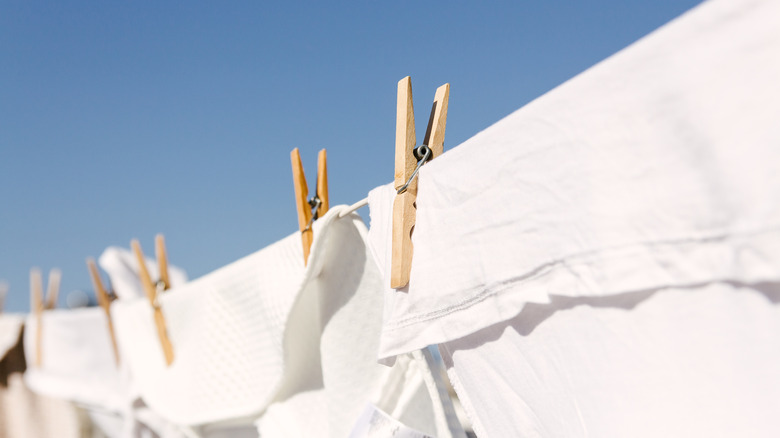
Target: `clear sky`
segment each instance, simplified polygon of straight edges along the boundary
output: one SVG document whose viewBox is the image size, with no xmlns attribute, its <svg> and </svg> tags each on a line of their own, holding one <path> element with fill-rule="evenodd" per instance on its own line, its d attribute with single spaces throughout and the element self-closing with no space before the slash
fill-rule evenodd
<svg viewBox="0 0 780 438">
<path fill-rule="evenodd" d="M 411 75 L 421 136 L 436 86 L 451 83 L 445 151 L 697 4 L 699 0 L 455 2 L 207 2 L 203 1 L 59 2 L 0 0 L 0 278 L 11 286 L 5 310 L 28 311 L 29 267 L 63 269 L 61 303 L 70 290 L 92 290 L 84 261 L 87 256 L 97 257 L 109 245 L 127 246 L 137 236 L 151 255 L 155 233 L 165 234 L 170 260 L 195 278 L 257 250 L 297 230 L 289 152 L 299 146 L 311 187 L 315 178 L 317 150 L 328 148 L 331 205 L 353 203 L 393 177 L 396 82 Z"/>
</svg>

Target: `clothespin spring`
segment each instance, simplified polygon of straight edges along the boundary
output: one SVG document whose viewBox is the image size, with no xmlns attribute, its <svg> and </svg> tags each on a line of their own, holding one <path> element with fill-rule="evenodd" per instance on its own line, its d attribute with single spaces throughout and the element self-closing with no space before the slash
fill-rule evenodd
<svg viewBox="0 0 780 438">
<path fill-rule="evenodd" d="M 405 192 L 408 188 L 408 187 L 417 175 L 418 171 L 425 163 L 429 161 L 432 155 L 432 151 L 428 146 L 424 144 L 413 150 L 413 152 L 418 161 L 416 167 L 407 182 L 397 190 L 397 194 L 399 195 Z"/>
<path fill-rule="evenodd" d="M 308 204 L 311 206 L 312 212 L 311 218 L 308 222 L 306 228 L 302 232 L 308 231 L 311 227 L 314 221 L 318 219 L 318 215 L 319 209 L 322 204 L 321 200 L 317 195 L 308 200 Z"/>
</svg>

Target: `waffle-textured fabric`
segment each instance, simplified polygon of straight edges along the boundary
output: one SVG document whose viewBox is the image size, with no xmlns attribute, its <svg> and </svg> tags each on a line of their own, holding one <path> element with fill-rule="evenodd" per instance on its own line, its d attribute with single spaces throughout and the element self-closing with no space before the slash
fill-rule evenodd
<svg viewBox="0 0 780 438">
<path fill-rule="evenodd" d="M 201 424 L 256 415 L 265 407 L 276 391 L 284 371 L 285 357 L 282 340 L 285 323 L 296 298 L 304 270 L 300 237 L 294 235 L 196 280 L 166 291 L 159 298 L 174 352 L 174 363 L 166 366 L 153 317 L 153 310 L 146 299 L 118 300 L 112 304 L 112 314 L 123 359 L 127 361 L 140 396 L 149 407 L 171 421 L 181 424 Z"/>
<path fill-rule="evenodd" d="M 377 270 L 367 256 L 365 237 L 367 230 L 356 214 L 338 217 L 344 207 L 334 207 L 315 223 L 313 244 L 308 266 L 304 266 L 299 232 L 201 278 L 168 291 L 159 297 L 174 351 L 174 362 L 166 367 L 149 305 L 145 299 L 117 301 L 112 309 L 123 357 L 127 358 L 142 399 L 150 408 L 177 424 L 197 426 L 251 421 L 259 416 L 263 437 L 274 437 L 300 426 L 312 433 L 297 436 L 346 436 L 368 402 L 380 403 L 405 421 L 418 421 L 414 426 L 436 431 L 434 410 L 421 373 L 414 375 L 413 366 L 389 368 L 376 364 L 377 343 L 381 326 L 381 287 Z"/>
<path fill-rule="evenodd" d="M 139 275 L 139 265 L 136 256 L 129 250 L 118 247 L 107 247 L 98 259 L 98 264 L 108 274 L 112 288 L 119 299 L 131 299 L 145 296 Z M 187 282 L 187 275 L 185 270 L 169 264 L 168 269 L 169 279 L 172 287 L 180 286 Z M 145 261 L 149 274 L 153 281 L 159 278 L 159 269 L 156 260 L 146 257 Z"/>
<path fill-rule="evenodd" d="M 528 302 L 548 303 L 550 295 L 603 296 L 652 288 L 726 280 L 752 282 L 780 278 L 780 25 L 780 2 L 769 0 L 710 0 L 545 95 L 429 163 L 420 169 L 411 281 L 407 289 L 394 291 L 387 286 L 387 315 L 379 354 L 385 357 L 466 336 L 489 325 L 515 317 Z M 371 229 L 382 240 L 390 237 L 393 188 L 385 187 L 370 193 Z"/>
</svg>

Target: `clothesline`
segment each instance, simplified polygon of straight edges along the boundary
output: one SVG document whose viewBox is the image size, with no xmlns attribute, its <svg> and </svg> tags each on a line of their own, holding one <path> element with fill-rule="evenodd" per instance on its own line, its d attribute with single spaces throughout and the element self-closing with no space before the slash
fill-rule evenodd
<svg viewBox="0 0 780 438">
<path fill-rule="evenodd" d="M 359 201 L 358 201 L 347 208 L 339 212 L 339 217 L 341 218 L 346 216 L 354 212 L 359 209 L 364 207 L 368 205 L 368 198 L 365 198 Z"/>
</svg>

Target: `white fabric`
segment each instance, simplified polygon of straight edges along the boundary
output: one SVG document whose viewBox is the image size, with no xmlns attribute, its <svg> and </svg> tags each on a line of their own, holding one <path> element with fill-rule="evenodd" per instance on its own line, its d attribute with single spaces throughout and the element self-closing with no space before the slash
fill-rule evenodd
<svg viewBox="0 0 780 438">
<path fill-rule="evenodd" d="M 552 297 L 550 304 L 528 304 L 517 317 L 440 346 L 450 377 L 465 408 L 474 422 L 474 430 L 480 438 L 503 437 L 775 437 L 780 429 L 780 284 L 740 286 L 728 283 L 716 283 L 701 287 L 665 289 L 600 297 Z"/>
<path fill-rule="evenodd" d="M 139 276 L 139 265 L 137 259 L 133 253 L 127 249 L 116 247 L 107 247 L 99 258 L 98 263 L 103 270 L 108 274 L 113 290 L 119 299 L 130 299 L 142 297 L 144 293 Z M 169 265 L 168 270 L 171 287 L 177 287 L 187 282 L 187 275 L 185 271 L 175 266 Z M 153 281 L 159 278 L 159 271 L 157 261 L 146 256 L 145 261 L 150 275 Z"/>
<path fill-rule="evenodd" d="M 36 341 L 38 326 L 34 313 L 28 316 L 25 327 L 24 342 L 25 355 L 28 368 L 24 376 L 26 384 L 34 391 L 48 396 L 101 407 L 105 409 L 119 411 L 124 405 L 124 388 L 114 357 L 105 314 L 100 307 L 46 311 L 42 313 L 41 366 L 36 367 Z"/>
<path fill-rule="evenodd" d="M 0 314 L 0 360 L 17 344 L 24 322 L 24 316 L 20 314 Z"/>
<path fill-rule="evenodd" d="M 515 317 L 528 302 L 548 303 L 549 295 L 602 296 L 636 290 L 728 279 L 749 282 L 780 279 L 780 46 L 780 2 L 772 0 L 711 0 L 519 110 L 420 169 L 411 281 L 407 289 L 394 292 L 387 283 L 386 320 L 379 356 L 386 357 L 463 337 L 488 325 Z M 370 193 L 372 245 L 389 248 L 393 189 L 385 186 Z"/>
<path fill-rule="evenodd" d="M 342 207 L 333 207 L 314 227 L 315 238 L 308 265 L 304 267 L 299 232 L 268 247 L 194 281 L 166 292 L 159 298 L 174 351 L 174 361 L 169 367 L 164 363 L 150 307 L 145 299 L 117 301 L 111 309 L 123 355 L 127 360 L 142 398 L 150 408 L 172 422 L 202 429 L 228 422 L 237 425 L 263 415 L 258 426 L 264 438 L 287 436 L 321 436 L 346 437 L 367 402 L 374 402 L 414 427 L 436 432 L 434 409 L 418 363 L 412 359 L 400 360 L 392 369 L 375 363 L 381 323 L 381 278 L 365 247 L 366 227 L 355 213 L 339 219 Z"/>
<path fill-rule="evenodd" d="M 24 336 L 24 348 L 27 365 L 24 380 L 27 386 L 36 393 L 49 397 L 73 402 L 82 407 L 99 430 L 108 437 L 139 438 L 151 437 L 172 438 L 184 438 L 182 432 L 150 412 L 143 413 L 143 405 L 135 402 L 136 396 L 126 369 L 116 365 L 104 310 L 97 307 L 76 309 L 44 311 L 42 318 L 42 367 L 36 367 L 36 346 L 37 321 L 34 315 L 28 316 Z"/>
<path fill-rule="evenodd" d="M 127 361 L 140 394 L 146 404 L 169 420 L 181 424 L 203 424 L 233 418 L 257 415 L 271 399 L 277 388 L 284 370 L 285 356 L 281 340 L 286 320 L 297 295 L 304 270 L 299 236 L 292 235 L 279 242 L 193 281 L 165 292 L 159 298 L 174 352 L 174 363 L 166 367 L 154 322 L 152 309 L 146 299 L 120 300 L 112 305 L 112 314 L 122 355 Z"/>
<path fill-rule="evenodd" d="M 304 284 L 287 324 L 285 343 L 291 351 L 301 352 L 297 359 L 291 359 L 282 388 L 258 423 L 258 430 L 263 438 L 287 438 L 316 436 L 347 438 L 368 402 L 386 412 L 400 424 L 442 438 L 451 436 L 435 384 L 426 360 L 419 353 L 402 356 L 391 368 L 380 365 L 376 362 L 382 315 L 381 275 L 366 245 L 367 230 L 357 215 L 336 219 L 343 207 L 336 207 L 317 223 L 324 221 L 315 231 L 315 242 L 309 262 L 317 274 Z"/>
<path fill-rule="evenodd" d="M 348 438 L 429 438 L 431 437 L 404 425 L 373 405 L 367 405 L 350 434 Z"/>
</svg>

